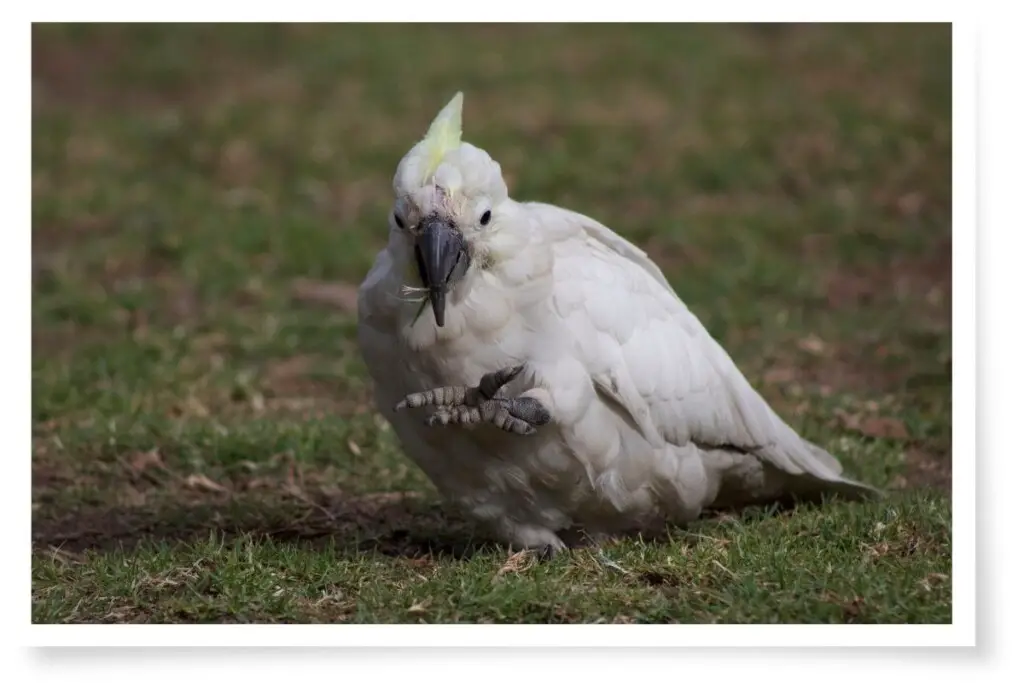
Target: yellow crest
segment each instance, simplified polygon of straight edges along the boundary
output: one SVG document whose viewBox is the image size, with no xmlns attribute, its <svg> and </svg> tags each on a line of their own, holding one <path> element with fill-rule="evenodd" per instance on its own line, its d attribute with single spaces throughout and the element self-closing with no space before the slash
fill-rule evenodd
<svg viewBox="0 0 1024 683">
<path fill-rule="evenodd" d="M 437 115 L 431 124 L 424 138 L 424 181 L 436 171 L 445 155 L 459 146 L 461 142 L 462 122 L 462 111 L 463 95 L 460 90 L 452 99 Z"/>
</svg>

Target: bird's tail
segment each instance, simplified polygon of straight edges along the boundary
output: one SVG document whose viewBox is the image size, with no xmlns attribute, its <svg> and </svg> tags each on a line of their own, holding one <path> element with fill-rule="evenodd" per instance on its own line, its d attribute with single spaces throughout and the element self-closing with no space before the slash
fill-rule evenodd
<svg viewBox="0 0 1024 683">
<path fill-rule="evenodd" d="M 817 497 L 823 494 L 837 494 L 841 499 L 854 500 L 872 500 L 884 497 L 885 493 L 881 490 L 870 485 L 843 476 L 843 465 L 828 451 L 806 440 L 801 440 L 812 457 L 827 468 L 827 473 L 819 469 L 816 473 L 798 476 L 793 489 L 799 497 Z"/>
<path fill-rule="evenodd" d="M 830 494 L 834 494 L 843 499 L 858 501 L 878 500 L 885 496 L 885 492 L 872 486 L 837 474 L 835 479 L 827 480 L 807 477 L 802 479 L 808 480 L 794 487 L 794 491 L 800 494 L 802 498 L 815 497 Z"/>
</svg>

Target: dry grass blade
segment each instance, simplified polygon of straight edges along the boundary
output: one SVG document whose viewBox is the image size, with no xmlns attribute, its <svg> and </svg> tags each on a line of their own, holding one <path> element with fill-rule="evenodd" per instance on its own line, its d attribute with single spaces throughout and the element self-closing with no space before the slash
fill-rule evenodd
<svg viewBox="0 0 1024 683">
<path fill-rule="evenodd" d="M 282 486 L 284 492 L 323 514 L 329 520 L 333 520 L 337 518 L 331 511 L 312 500 L 303 489 L 291 483 Z"/>
<path fill-rule="evenodd" d="M 731 577 L 732 579 L 737 580 L 738 578 L 737 574 L 723 565 L 723 564 L 716 559 L 712 559 L 712 564 L 713 564 Z"/>
<path fill-rule="evenodd" d="M 495 580 L 509 573 L 516 574 L 522 573 L 534 565 L 536 561 L 533 553 L 527 550 L 520 550 L 520 551 L 510 554 L 503 565 L 499 568 L 493 580 Z"/>
<path fill-rule="evenodd" d="M 82 564 L 84 560 L 80 554 L 71 552 L 55 546 L 51 546 L 49 549 L 50 555 L 54 560 L 66 565 L 71 564 Z"/>
<path fill-rule="evenodd" d="M 134 474 L 139 474 L 151 467 L 164 468 L 164 464 L 158 449 L 152 449 L 148 451 L 134 453 L 128 460 L 128 466 Z"/>
<path fill-rule="evenodd" d="M 192 474 L 185 478 L 184 483 L 188 488 L 209 492 L 220 493 L 224 493 L 229 492 L 227 488 L 204 475 L 198 474 Z"/>
<path fill-rule="evenodd" d="M 423 601 L 418 601 L 408 608 L 407 612 L 411 614 L 421 614 L 426 612 L 432 600 L 428 599 Z"/>
</svg>

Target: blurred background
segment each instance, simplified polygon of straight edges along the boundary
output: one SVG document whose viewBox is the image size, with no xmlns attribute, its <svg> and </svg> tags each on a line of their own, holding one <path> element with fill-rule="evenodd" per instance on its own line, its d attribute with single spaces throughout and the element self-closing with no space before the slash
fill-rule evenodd
<svg viewBox="0 0 1024 683">
<path fill-rule="evenodd" d="M 352 342 L 355 289 L 386 240 L 394 167 L 456 90 L 465 92 L 464 139 L 487 150 L 502 166 L 513 198 L 556 203 L 598 219 L 649 251 L 690 306 L 777 410 L 807 434 L 831 445 L 855 474 L 886 485 L 948 487 L 950 419 L 951 28 L 947 25 L 35 25 L 33 27 L 33 497 L 36 540 L 95 543 L 134 533 L 140 516 L 174 526 L 160 506 L 252 496 L 252 511 L 219 512 L 222 524 L 246 524 L 247 514 L 292 516 L 280 487 L 289 486 L 325 507 L 339 491 L 428 490 L 424 479 L 399 452 L 371 408 L 366 374 Z"/>
</svg>

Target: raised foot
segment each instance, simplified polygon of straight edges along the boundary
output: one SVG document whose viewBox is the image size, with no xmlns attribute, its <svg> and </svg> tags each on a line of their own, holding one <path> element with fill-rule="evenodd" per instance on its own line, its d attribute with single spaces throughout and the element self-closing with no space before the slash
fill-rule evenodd
<svg viewBox="0 0 1024 683">
<path fill-rule="evenodd" d="M 434 406 L 438 409 L 426 418 L 426 425 L 441 426 L 452 424 L 470 425 L 488 422 L 507 432 L 523 435 L 535 434 L 536 428 L 549 422 L 551 418 L 549 411 L 535 398 L 527 396 L 510 398 L 496 397 L 499 391 L 522 371 L 523 366 L 519 365 L 483 375 L 477 387 L 447 386 L 410 394 L 395 406 L 396 411 L 411 407 Z"/>
</svg>

